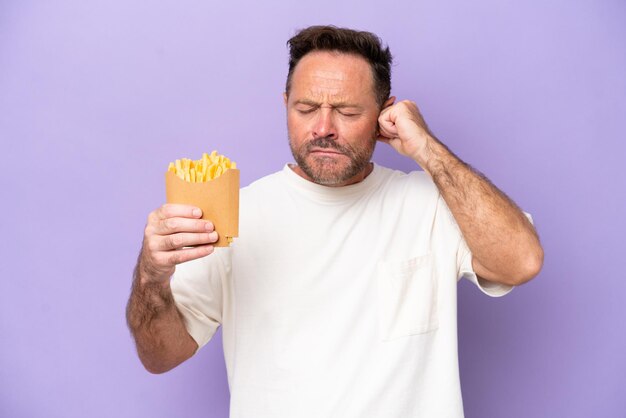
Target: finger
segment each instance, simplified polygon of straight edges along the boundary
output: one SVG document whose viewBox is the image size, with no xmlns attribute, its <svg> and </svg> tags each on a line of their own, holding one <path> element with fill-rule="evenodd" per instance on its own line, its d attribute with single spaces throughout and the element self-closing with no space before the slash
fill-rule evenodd
<svg viewBox="0 0 626 418">
<path fill-rule="evenodd" d="M 379 128 L 390 123 L 388 115 L 389 111 L 388 109 L 384 109 L 380 114 L 377 121 Z"/>
<path fill-rule="evenodd" d="M 159 219 L 165 219 L 173 217 L 198 218 L 202 217 L 202 211 L 200 208 L 190 205 L 178 204 L 174 204 L 166 203 L 156 210 L 156 214 Z"/>
<path fill-rule="evenodd" d="M 380 123 L 379 122 L 378 136 L 381 136 L 388 139 L 391 139 L 397 136 L 397 130 L 396 126 L 392 122 L 384 121 Z"/>
<path fill-rule="evenodd" d="M 208 232 L 202 233 L 179 233 L 160 237 L 154 240 L 158 243 L 152 248 L 157 251 L 165 251 L 182 249 L 184 247 L 189 247 L 210 244 L 216 242 L 218 238 L 218 235 L 216 231 L 209 233 Z"/>
<path fill-rule="evenodd" d="M 168 266 L 172 266 L 206 256 L 214 252 L 214 248 L 213 245 L 203 245 L 196 247 L 158 253 L 155 257 L 158 261 L 158 265 Z"/>
<path fill-rule="evenodd" d="M 161 235 L 168 235 L 180 232 L 212 232 L 214 229 L 214 224 L 210 221 L 177 217 L 173 217 L 160 220 L 154 224 L 154 233 Z"/>
</svg>

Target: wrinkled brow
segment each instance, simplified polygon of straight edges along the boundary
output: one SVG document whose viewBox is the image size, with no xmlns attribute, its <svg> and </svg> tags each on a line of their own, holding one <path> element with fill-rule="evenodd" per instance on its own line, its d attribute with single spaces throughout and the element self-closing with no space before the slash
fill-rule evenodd
<svg viewBox="0 0 626 418">
<path fill-rule="evenodd" d="M 343 101 L 339 101 L 331 104 L 331 108 L 349 108 L 362 109 L 362 106 L 352 103 Z M 322 105 L 320 103 L 309 99 L 300 99 L 295 102 L 295 105 L 300 104 L 309 105 L 307 106 L 318 107 Z"/>
</svg>

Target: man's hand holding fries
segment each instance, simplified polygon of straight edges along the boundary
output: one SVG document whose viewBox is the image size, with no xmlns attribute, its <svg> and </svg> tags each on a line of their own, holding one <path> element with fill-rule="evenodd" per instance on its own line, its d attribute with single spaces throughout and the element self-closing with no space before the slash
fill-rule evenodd
<svg viewBox="0 0 626 418">
<path fill-rule="evenodd" d="M 218 235 L 212 222 L 200 219 L 202 212 L 199 208 L 190 205 L 174 204 L 165 204 L 149 214 L 147 224 L 145 228 L 143 244 L 138 267 L 139 279 L 143 285 L 147 282 L 158 282 L 169 287 L 169 278 L 174 273 L 175 265 L 188 261 L 206 256 L 214 251 L 213 243 L 217 241 Z"/>
<path fill-rule="evenodd" d="M 239 196 L 239 173 L 234 162 L 214 151 L 210 155 L 204 153 L 201 160 L 179 159 L 169 165 L 166 177 L 166 203 L 149 214 L 144 232 L 143 243 L 134 273 L 134 280 L 127 308 L 127 322 L 136 343 L 138 354 L 146 369 L 154 373 L 161 373 L 169 370 L 192 356 L 199 346 L 185 328 L 180 312 L 176 308 L 169 281 L 178 264 L 201 258 L 213 253 L 215 246 L 229 246 L 233 238 L 238 236 Z M 216 224 L 222 236 L 217 235 Z"/>
</svg>

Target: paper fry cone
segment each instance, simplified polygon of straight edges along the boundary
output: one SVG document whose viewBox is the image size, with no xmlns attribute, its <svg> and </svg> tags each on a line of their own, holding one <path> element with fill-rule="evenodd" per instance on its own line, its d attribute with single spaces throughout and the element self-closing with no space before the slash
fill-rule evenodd
<svg viewBox="0 0 626 418">
<path fill-rule="evenodd" d="M 166 182 L 166 203 L 173 203 L 194 205 L 202 210 L 202 219 L 212 221 L 220 238 L 213 246 L 220 247 L 228 247 L 233 237 L 238 237 L 239 215 L 239 195 L 240 173 L 238 169 L 228 169 L 217 178 L 205 182 L 193 183 L 182 180 L 171 171 L 166 172 L 165 178 Z"/>
</svg>

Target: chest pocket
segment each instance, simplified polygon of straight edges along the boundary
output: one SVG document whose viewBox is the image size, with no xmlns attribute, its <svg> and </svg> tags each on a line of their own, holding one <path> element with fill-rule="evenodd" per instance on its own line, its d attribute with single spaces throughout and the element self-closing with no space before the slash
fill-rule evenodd
<svg viewBox="0 0 626 418">
<path fill-rule="evenodd" d="M 438 328 L 437 302 L 437 284 L 434 261 L 431 253 L 404 260 L 396 261 L 380 261 L 377 265 L 377 274 L 379 314 L 378 312 L 380 338 L 384 341 L 391 340 L 405 336 L 427 333 Z"/>
</svg>

